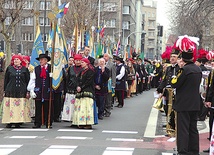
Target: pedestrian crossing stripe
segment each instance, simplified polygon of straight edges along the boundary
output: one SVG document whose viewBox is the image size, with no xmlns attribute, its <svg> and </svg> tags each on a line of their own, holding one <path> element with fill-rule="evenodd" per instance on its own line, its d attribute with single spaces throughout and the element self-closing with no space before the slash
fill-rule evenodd
<svg viewBox="0 0 214 155">
<path fill-rule="evenodd" d="M 0 145 L 0 154 L 3 155 L 7 155 L 13 152 L 22 146 L 23 145 Z"/>
<path fill-rule="evenodd" d="M 0 128 L 0 131 L 4 129 L 5 128 Z"/>
<path fill-rule="evenodd" d="M 51 145 L 51 146 L 41 153 L 40 155 L 61 155 L 59 154 L 64 155 L 70 155 L 77 147 L 77 146 L 61 145 Z"/>
<path fill-rule="evenodd" d="M 162 153 L 162 155 L 175 155 L 172 153 Z"/>
<path fill-rule="evenodd" d="M 107 147 L 103 154 L 101 155 L 132 155 L 134 150 L 134 148 L 127 148 L 113 147 Z"/>
<path fill-rule="evenodd" d="M 55 138 L 58 139 L 67 139 L 70 140 L 68 139 L 77 140 L 90 140 L 94 138 L 90 137 L 81 137 L 67 136 L 59 136 Z"/>
<path fill-rule="evenodd" d="M 60 129 L 57 131 L 62 132 L 92 132 L 94 130 L 88 130 L 80 129 L 76 130 L 78 129 Z"/>
<path fill-rule="evenodd" d="M 136 142 L 141 142 L 139 141 L 143 142 L 143 139 L 134 139 L 120 138 L 109 138 L 111 139 L 107 138 L 107 140 L 116 141 L 121 141 L 125 142 L 123 141 Z"/>
<path fill-rule="evenodd" d="M 24 132 L 29 132 L 27 131 L 31 132 L 35 132 L 38 131 L 39 132 L 48 131 L 50 129 L 14 129 L 10 131 Z"/>
<path fill-rule="evenodd" d="M 103 130 L 102 133 L 109 133 L 122 134 L 137 134 L 139 132 L 135 131 L 115 131 L 107 130 Z"/>
<path fill-rule="evenodd" d="M 18 139 L 34 139 L 38 137 L 39 136 L 11 136 L 9 137 L 5 137 L 5 138 Z"/>
</svg>

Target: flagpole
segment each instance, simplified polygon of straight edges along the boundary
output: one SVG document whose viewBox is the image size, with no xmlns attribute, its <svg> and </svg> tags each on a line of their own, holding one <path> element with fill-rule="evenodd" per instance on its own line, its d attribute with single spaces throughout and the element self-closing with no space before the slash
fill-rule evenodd
<svg viewBox="0 0 214 155">
<path fill-rule="evenodd" d="M 53 67 L 54 59 L 55 45 L 56 31 L 57 21 L 55 18 L 53 22 L 54 23 L 53 28 L 54 33 L 53 38 L 52 46 L 51 61 L 51 73 L 53 76 Z M 52 94 L 53 96 L 52 91 L 52 79 L 53 79 L 51 75 L 50 77 L 50 94 L 49 103 L 48 118 L 48 128 L 50 128 L 51 114 L 52 99 Z"/>
</svg>

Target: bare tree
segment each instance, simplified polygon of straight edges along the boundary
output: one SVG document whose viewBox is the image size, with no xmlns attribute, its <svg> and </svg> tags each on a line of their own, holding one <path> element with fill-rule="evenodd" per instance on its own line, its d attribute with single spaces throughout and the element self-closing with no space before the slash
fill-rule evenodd
<svg viewBox="0 0 214 155">
<path fill-rule="evenodd" d="M 200 41 L 200 45 L 202 45 L 205 31 L 206 28 L 211 26 L 211 20 L 212 14 L 214 10 L 214 4 L 213 0 L 170 0 L 169 3 L 171 4 L 170 7 L 170 15 L 171 29 L 174 34 L 181 35 L 187 34 L 188 35 L 199 37 Z"/>
<path fill-rule="evenodd" d="M 15 29 L 18 23 L 25 18 L 22 14 L 25 7 L 27 6 L 28 2 L 27 0 L 0 0 L 0 35 L 1 33 L 3 37 L 5 42 L 6 47 L 5 45 L 6 62 L 6 66 L 8 66 L 10 64 L 11 56 L 11 40 L 14 35 L 15 31 Z M 29 14 L 28 16 L 30 16 Z"/>
</svg>

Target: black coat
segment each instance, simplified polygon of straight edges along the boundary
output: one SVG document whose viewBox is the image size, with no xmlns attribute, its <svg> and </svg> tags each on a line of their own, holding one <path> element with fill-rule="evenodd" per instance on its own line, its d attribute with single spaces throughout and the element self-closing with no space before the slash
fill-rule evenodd
<svg viewBox="0 0 214 155">
<path fill-rule="evenodd" d="M 77 84 L 77 77 L 80 72 L 82 69 L 79 65 L 78 67 L 76 66 L 70 66 L 68 70 L 67 78 L 66 83 L 66 91 L 67 93 L 76 94 Z"/>
<path fill-rule="evenodd" d="M 17 69 L 12 66 L 8 66 L 6 70 L 4 82 L 4 85 L 5 97 L 23 98 L 27 97 L 26 96 L 27 90 L 27 86 L 30 79 L 30 74 L 27 68 L 23 67 L 20 68 L 22 69 Z"/>
<path fill-rule="evenodd" d="M 200 99 L 199 88 L 202 76 L 202 72 L 200 68 L 193 63 L 187 63 L 184 67 L 179 70 L 177 75 L 175 79 L 174 77 L 171 82 L 173 88 L 176 88 L 175 102 L 173 105 L 173 109 L 178 112 L 185 111 L 199 111 L 200 109 Z"/>
<path fill-rule="evenodd" d="M 83 97 L 95 97 L 90 95 L 92 94 L 93 96 L 94 94 L 94 71 L 88 68 L 89 69 L 84 70 L 84 69 L 80 72 L 77 78 L 78 79 L 77 82 L 77 87 L 78 85 L 81 89 L 81 91 L 79 94 L 78 92 L 76 97 L 78 98 Z M 89 96 L 87 95 L 89 92 Z"/>
<path fill-rule="evenodd" d="M 99 67 L 99 66 L 95 68 L 95 77 L 94 79 L 95 85 L 99 85 L 101 89 L 100 90 L 96 89 L 95 88 L 95 93 L 100 95 L 104 95 L 108 93 L 108 80 L 110 76 L 110 70 L 106 67 L 105 66 L 105 70 L 103 73 L 101 70 Z"/>
<path fill-rule="evenodd" d="M 174 77 L 177 73 L 179 69 L 179 66 L 177 64 L 173 67 L 171 66 L 167 67 L 167 68 L 164 75 L 163 76 L 162 82 L 160 84 L 157 89 L 158 93 L 162 93 L 164 88 L 167 86 L 170 86 L 171 84 L 171 79 L 173 75 Z"/>
</svg>

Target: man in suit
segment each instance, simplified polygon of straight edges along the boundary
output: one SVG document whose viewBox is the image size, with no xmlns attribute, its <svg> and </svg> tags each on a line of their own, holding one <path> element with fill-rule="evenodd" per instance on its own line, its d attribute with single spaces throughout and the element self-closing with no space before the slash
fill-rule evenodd
<svg viewBox="0 0 214 155">
<path fill-rule="evenodd" d="M 47 63 L 52 59 L 46 54 L 40 54 L 38 58 L 36 58 L 40 63 L 40 65 L 35 67 L 33 74 L 32 72 L 31 75 L 30 80 L 27 88 L 30 92 L 31 98 L 34 98 L 35 100 L 35 120 L 33 128 L 41 128 L 42 122 L 42 105 L 44 108 L 44 112 L 45 122 L 46 128 L 53 128 L 51 127 L 52 123 L 52 116 L 53 110 L 49 111 L 50 101 L 49 103 L 50 97 L 50 90 L 51 92 L 50 83 L 50 78 L 51 66 Z M 49 112 L 50 114 L 50 122 L 49 121 Z M 49 127 L 49 122 L 50 124 L 50 126 Z"/>
<path fill-rule="evenodd" d="M 176 117 L 177 121 L 176 126 L 177 124 L 177 146 L 178 154 L 181 155 L 199 155 L 199 136 L 197 128 L 197 121 L 198 113 L 200 109 L 200 99 L 199 88 L 202 75 L 201 69 L 193 63 L 193 55 L 194 47 L 190 46 L 186 46 L 188 47 L 184 47 L 184 49 L 179 49 L 182 51 L 181 56 L 184 66 L 180 68 L 176 77 L 172 78 L 171 83 L 172 87 L 176 89 L 175 102 L 173 105 L 173 109 L 176 111 L 177 115 Z M 188 43 L 190 44 L 186 43 L 184 44 L 186 45 L 192 44 L 192 42 Z"/>
<path fill-rule="evenodd" d="M 89 56 L 90 51 L 90 47 L 89 46 L 85 46 L 84 49 L 84 54 L 86 59 L 87 57 L 90 62 L 90 64 L 94 66 L 94 63 L 95 59 L 93 57 Z"/>
<path fill-rule="evenodd" d="M 116 67 L 112 61 L 110 59 L 110 55 L 106 53 L 105 53 L 103 57 L 104 58 L 106 62 L 106 66 L 110 71 L 110 77 L 108 81 L 108 94 L 106 95 L 105 102 L 105 109 L 104 107 L 105 112 L 104 116 L 107 117 L 109 117 L 111 115 L 111 111 L 112 97 L 112 87 L 113 89 L 115 88 L 116 78 Z"/>
</svg>

